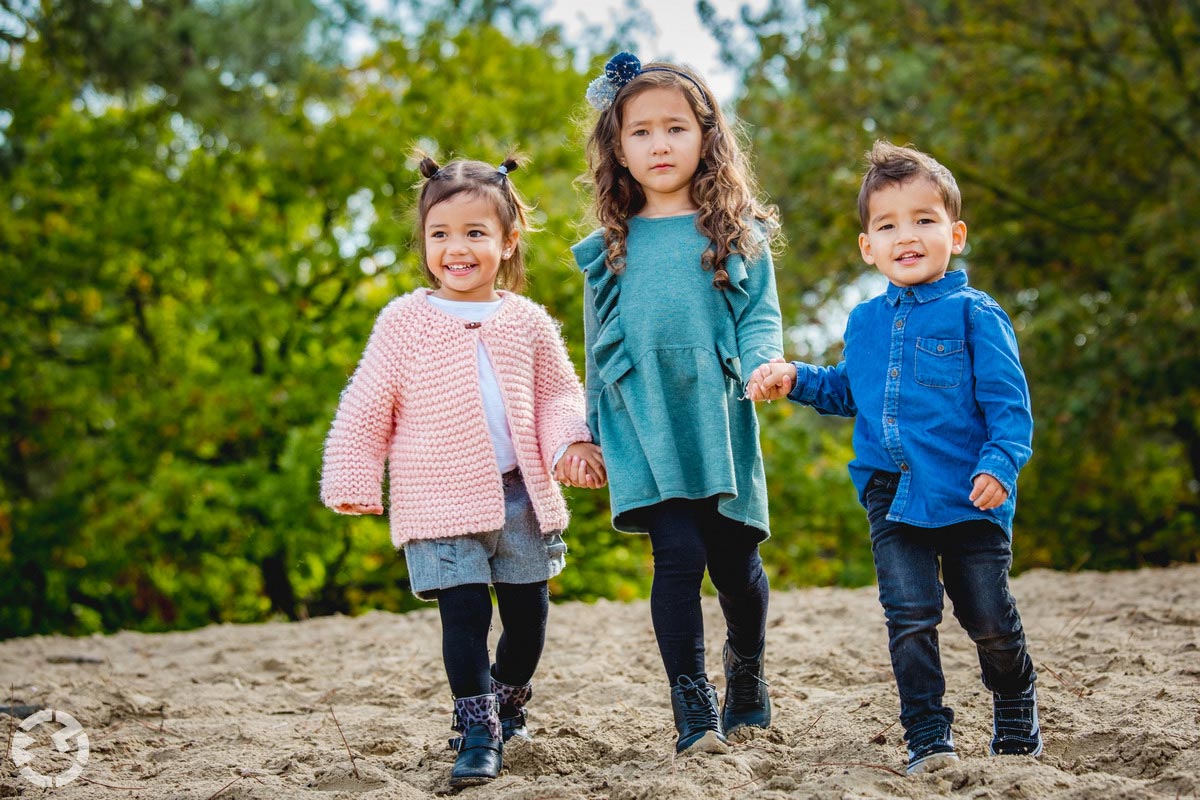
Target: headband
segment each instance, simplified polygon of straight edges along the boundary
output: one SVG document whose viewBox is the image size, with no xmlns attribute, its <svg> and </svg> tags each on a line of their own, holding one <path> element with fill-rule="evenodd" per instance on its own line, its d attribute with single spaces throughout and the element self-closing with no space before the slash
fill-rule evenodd
<svg viewBox="0 0 1200 800">
<path fill-rule="evenodd" d="M 602 113 L 612 106 L 620 90 L 640 74 L 648 72 L 668 72 L 684 78 L 695 86 L 703 99 L 711 105 L 708 94 L 693 77 L 680 70 L 665 66 L 653 66 L 643 69 L 640 60 L 629 52 L 620 52 L 612 57 L 605 65 L 604 74 L 596 78 L 590 83 L 586 92 L 586 98 L 591 106 Z"/>
</svg>

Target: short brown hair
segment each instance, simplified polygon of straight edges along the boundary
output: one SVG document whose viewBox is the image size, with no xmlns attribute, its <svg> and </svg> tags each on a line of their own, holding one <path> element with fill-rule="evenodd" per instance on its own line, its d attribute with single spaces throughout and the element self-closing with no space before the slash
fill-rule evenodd
<svg viewBox="0 0 1200 800">
<path fill-rule="evenodd" d="M 858 198 L 858 210 L 863 233 L 868 232 L 869 201 L 872 194 L 883 188 L 902 184 L 914 178 L 924 178 L 930 181 L 941 195 L 946 210 L 953 221 L 961 219 L 961 195 L 953 174 L 937 160 L 909 145 L 898 146 L 880 138 L 866 155 L 868 167 L 863 179 Z"/>
<path fill-rule="evenodd" d="M 520 166 L 517 155 L 509 155 L 499 167 L 475 160 L 456 160 L 442 166 L 426 155 L 421 158 L 419 168 L 424 180 L 420 190 L 417 208 L 417 241 L 425 276 L 435 288 L 440 288 L 440 281 L 429 267 L 426 257 L 424 228 L 429 211 L 437 205 L 463 193 L 491 200 L 505 236 L 516 231 L 530 231 L 529 218 L 530 208 L 517 192 L 508 176 Z M 498 287 L 520 293 L 525 286 L 524 240 L 520 236 L 510 256 L 501 260 L 496 282 Z"/>
</svg>

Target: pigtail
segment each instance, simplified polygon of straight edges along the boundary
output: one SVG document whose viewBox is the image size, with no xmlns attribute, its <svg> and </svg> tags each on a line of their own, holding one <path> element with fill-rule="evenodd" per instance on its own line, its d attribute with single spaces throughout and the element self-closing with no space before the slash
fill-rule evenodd
<svg viewBox="0 0 1200 800">
<path fill-rule="evenodd" d="M 520 168 L 521 164 L 520 157 L 517 153 L 509 153 L 501 164 L 497 167 L 497 171 L 502 175 L 506 177 Z"/>
<path fill-rule="evenodd" d="M 486 198 L 495 205 L 496 215 L 505 232 L 535 230 L 530 223 L 530 208 L 509 179 L 509 175 L 525 164 L 525 158 L 511 150 L 499 165 L 473 160 L 456 159 L 442 165 L 419 149 L 412 153 L 423 180 L 420 184 L 416 212 L 416 240 L 420 249 L 422 268 L 429 283 L 436 288 L 441 285 L 426 261 L 424 229 L 429 209 L 464 192 Z M 516 244 L 502 257 L 496 286 L 518 293 L 524 289 L 526 283 L 524 237 L 519 235 Z"/>
<path fill-rule="evenodd" d="M 426 155 L 422 155 L 418 168 L 422 176 L 426 179 L 432 179 L 440 172 L 441 168 L 432 158 Z"/>
</svg>

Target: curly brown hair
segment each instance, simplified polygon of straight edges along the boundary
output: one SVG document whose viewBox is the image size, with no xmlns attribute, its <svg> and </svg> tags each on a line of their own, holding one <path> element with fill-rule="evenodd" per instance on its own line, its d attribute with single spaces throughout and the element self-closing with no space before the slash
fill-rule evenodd
<svg viewBox="0 0 1200 800">
<path fill-rule="evenodd" d="M 471 160 L 456 160 L 442 166 L 428 156 L 418 152 L 420 159 L 419 169 L 424 179 L 418 198 L 416 241 L 419 247 L 424 274 L 434 288 L 440 288 L 440 282 L 427 263 L 425 249 L 425 224 L 429 211 L 436 205 L 463 193 L 491 200 L 505 236 L 515 230 L 524 232 L 532 229 L 529 220 L 530 208 L 513 186 L 508 175 L 518 169 L 522 162 L 518 154 L 510 154 L 502 163 L 503 170 L 484 162 Z M 526 285 L 524 238 L 520 236 L 510 256 L 501 260 L 496 282 L 497 287 L 520 293 Z"/>
<path fill-rule="evenodd" d="M 631 99 L 652 88 L 675 88 L 682 92 L 699 123 L 702 133 L 700 162 L 691 180 L 691 199 L 699 208 L 695 226 L 712 243 L 702 258 L 702 268 L 714 272 L 713 287 L 726 289 L 730 280 L 724 266 L 729 256 L 736 252 L 748 261 L 773 248 L 781 236 L 777 208 L 760 199 L 760 191 L 740 142 L 740 131 L 730 124 L 701 76 L 689 67 L 663 62 L 652 62 L 619 91 L 613 104 L 599 115 L 587 139 L 588 173 L 583 180 L 591 184 L 594 195 L 593 213 L 604 230 L 608 269 L 618 274 L 624 271 L 628 220 L 645 206 L 645 193 L 628 169 L 620 164 L 617 152 L 625 107 Z"/>
</svg>

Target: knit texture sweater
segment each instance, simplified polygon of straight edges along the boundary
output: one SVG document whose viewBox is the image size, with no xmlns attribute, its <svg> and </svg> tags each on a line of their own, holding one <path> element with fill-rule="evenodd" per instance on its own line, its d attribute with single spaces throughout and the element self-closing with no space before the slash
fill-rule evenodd
<svg viewBox="0 0 1200 800">
<path fill-rule="evenodd" d="M 539 304 L 505 291 L 499 311 L 481 323 L 468 322 L 432 306 L 426 289 L 393 300 L 380 313 L 359 364 L 341 398 L 324 449 L 320 499 L 329 508 L 355 503 L 382 514 L 382 481 L 388 464 L 391 538 L 396 548 L 413 539 L 445 538 L 502 529 L 505 519 L 504 491 L 484 413 L 477 375 L 477 345 L 482 340 L 499 380 L 519 466 L 542 532 L 548 533 L 566 528 L 569 513 L 561 490 L 552 477 L 553 457 L 562 446 L 591 439 L 585 419 L 583 392 L 563 344 L 557 324 Z"/>
</svg>

